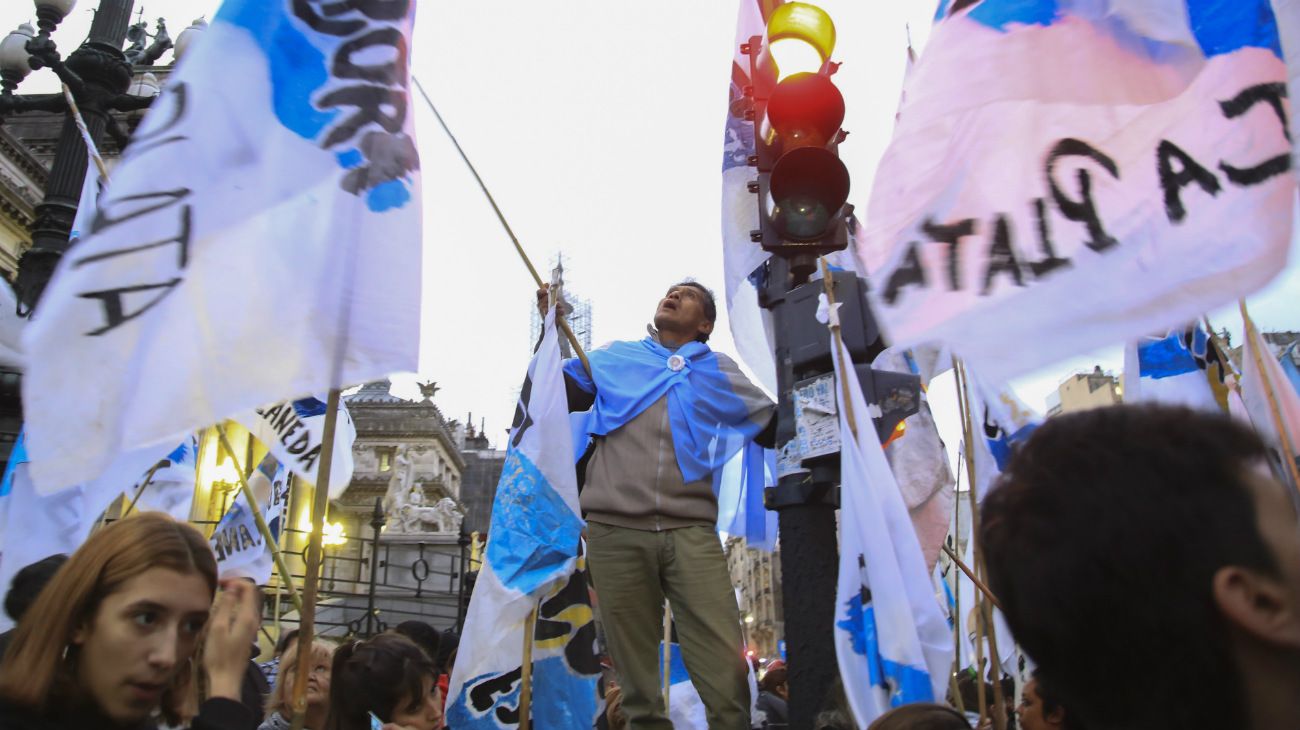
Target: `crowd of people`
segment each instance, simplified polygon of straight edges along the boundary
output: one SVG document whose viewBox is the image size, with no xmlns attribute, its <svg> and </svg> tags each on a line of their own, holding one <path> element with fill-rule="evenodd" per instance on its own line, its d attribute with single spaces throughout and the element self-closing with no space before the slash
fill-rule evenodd
<svg viewBox="0 0 1300 730">
<path fill-rule="evenodd" d="M 53 556 L 17 574 L 4 605 L 18 625 L 0 639 L 6 647 L 0 666 L 0 729 L 55 730 L 78 728 L 190 728 L 197 730 L 283 730 L 290 727 L 299 673 L 299 636 L 294 630 L 280 637 L 273 660 L 260 665 L 249 660 L 262 621 L 258 587 L 243 579 L 218 580 L 216 561 L 206 539 L 193 527 L 160 513 L 147 513 L 103 527 L 71 556 Z M 316 637 L 307 653 L 304 727 L 315 730 L 434 730 L 443 727 L 444 691 L 455 647 L 450 655 L 439 651 L 441 636 L 431 626 L 414 620 L 370 639 L 339 644 Z"/>
<path fill-rule="evenodd" d="M 1252 429 L 1219 415 L 1168 406 L 1111 406 L 1049 419 L 1019 446 L 983 505 L 978 534 L 990 581 L 1017 643 L 1035 668 L 1029 682 L 1000 692 L 1021 699 L 996 723 L 981 706 L 983 726 L 1032 730 L 1300 729 L 1300 532 L 1296 494 L 1273 475 L 1279 458 Z M 211 548 L 197 529 L 161 514 L 149 512 L 102 527 L 72 556 L 54 556 L 19 571 L 3 603 L 17 627 L 0 638 L 0 729 L 191 727 L 197 730 L 284 730 L 294 715 L 300 656 L 307 656 L 304 723 L 309 730 L 440 729 L 458 637 L 414 620 L 370 639 L 336 644 L 317 638 L 304 655 L 295 631 L 279 638 L 273 659 L 258 666 L 250 657 L 261 622 L 259 590 L 244 580 L 220 580 Z M 670 596 L 686 665 L 713 728 L 787 728 L 788 668 L 774 664 L 762 675 L 752 712 L 734 597 L 710 522 L 718 506 L 656 497 L 689 485 L 656 478 L 640 496 L 621 487 L 640 470 L 660 471 L 676 465 L 664 393 L 644 398 L 658 407 L 625 414 L 632 430 L 605 434 L 594 442 L 585 471 L 584 507 L 590 506 L 589 557 L 611 658 L 599 689 L 604 705 L 597 728 L 670 727 L 655 666 L 664 595 Z M 702 368 L 715 312 L 709 291 L 688 282 L 670 288 L 656 316 L 657 332 L 639 347 L 674 372 L 690 366 L 675 358 L 684 352 Z M 896 708 L 871 723 L 871 730 L 971 730 L 970 698 L 955 677 L 952 704 L 913 704 Z M 608 366 L 593 352 L 594 378 L 568 369 L 570 399 L 599 404 Z M 770 426 L 770 407 L 737 398 L 733 415 L 748 438 L 761 440 Z M 818 720 L 818 728 L 854 727 L 839 687 Z M 639 459 L 640 442 L 653 443 L 655 459 Z M 738 378 L 723 361 L 717 382 Z"/>
</svg>

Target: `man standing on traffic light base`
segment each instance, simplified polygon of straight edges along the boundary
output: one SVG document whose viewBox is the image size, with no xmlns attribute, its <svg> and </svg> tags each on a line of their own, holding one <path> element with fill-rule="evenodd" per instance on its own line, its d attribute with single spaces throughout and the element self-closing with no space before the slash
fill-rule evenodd
<svg viewBox="0 0 1300 730">
<path fill-rule="evenodd" d="M 716 487 L 723 464 L 743 450 L 771 446 L 775 431 L 775 404 L 743 375 L 729 357 L 713 352 L 706 343 L 716 320 L 716 305 L 709 289 L 688 280 L 672 287 L 659 303 L 650 336 L 640 341 L 616 341 L 589 353 L 590 374 L 577 359 L 565 362 L 570 411 L 591 410 L 586 431 L 590 436 L 580 500 L 587 522 L 588 561 L 613 662 L 622 680 L 624 711 L 632 728 L 672 728 L 662 701 L 659 665 L 665 596 L 671 607 L 684 662 L 706 710 L 710 729 L 748 730 L 750 703 L 748 677 L 737 605 L 721 543 L 715 529 L 718 513 Z M 545 306 L 547 289 L 538 290 L 539 305 Z"/>
</svg>

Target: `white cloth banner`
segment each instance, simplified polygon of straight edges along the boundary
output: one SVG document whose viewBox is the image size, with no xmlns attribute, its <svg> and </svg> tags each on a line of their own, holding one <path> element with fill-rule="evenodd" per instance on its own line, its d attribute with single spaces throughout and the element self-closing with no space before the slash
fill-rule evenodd
<svg viewBox="0 0 1300 730">
<path fill-rule="evenodd" d="M 834 640 L 843 685 L 860 728 L 893 707 L 909 703 L 943 700 L 952 660 L 952 634 L 936 596 L 931 577 L 897 483 L 868 415 L 869 411 L 846 349 L 838 346 L 835 362 L 842 448 L 841 465 L 840 562 L 836 601 Z M 855 414 L 859 435 L 851 434 L 847 413 Z"/>
<path fill-rule="evenodd" d="M 171 448 L 186 432 L 273 402 L 417 368 L 421 251 L 418 163 L 407 91 L 413 0 L 330 5 L 286 0 L 226 0 L 202 38 L 190 49 L 132 138 L 86 238 L 64 256 L 23 339 L 32 366 L 23 382 L 33 476 L 45 492 L 95 477 L 120 453 L 153 444 Z"/>
<path fill-rule="evenodd" d="M 256 519 L 241 490 L 215 528 L 210 540 L 221 578 L 238 577 L 249 578 L 259 585 L 269 584 L 274 557 L 256 523 Z M 286 469 L 269 454 L 247 480 L 261 509 L 263 517 L 274 537 L 278 540 L 288 502 L 289 476 Z"/>
<path fill-rule="evenodd" d="M 495 498 L 484 560 L 467 612 L 458 657 L 448 686 L 447 725 L 459 729 L 517 727 L 525 629 L 529 612 L 537 607 L 538 615 L 533 641 L 532 723 L 534 727 L 591 730 L 597 708 L 595 687 L 600 668 L 595 651 L 595 627 L 580 550 L 581 520 L 561 356 L 552 307 L 545 320 L 542 343 L 530 363 L 510 435 L 507 456 Z"/>
<path fill-rule="evenodd" d="M 1268 0 L 1150 0 L 1143 2 L 1064 0 L 985 0 L 948 15 L 945 1 L 925 51 L 910 74 L 896 134 L 876 173 L 861 258 L 874 283 L 871 294 L 875 310 L 893 346 L 941 340 L 998 382 L 1080 352 L 1174 326 L 1259 288 L 1285 267 L 1296 191 L 1287 132 L 1286 73 Z"/>
<path fill-rule="evenodd" d="M 240 415 L 237 419 L 259 441 L 265 444 L 278 461 L 303 480 L 314 485 L 318 478 L 319 463 L 324 441 L 324 424 L 327 406 L 325 402 L 313 397 L 289 401 L 284 401 Z M 329 490 L 331 499 L 338 498 L 351 482 L 354 470 L 353 443 L 356 437 L 356 428 L 345 405 L 341 399 L 335 430 Z"/>
</svg>

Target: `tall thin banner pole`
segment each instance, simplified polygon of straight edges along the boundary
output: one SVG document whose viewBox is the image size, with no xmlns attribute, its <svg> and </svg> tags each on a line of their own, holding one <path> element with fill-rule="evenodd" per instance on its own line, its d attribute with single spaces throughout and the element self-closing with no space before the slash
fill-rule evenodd
<svg viewBox="0 0 1300 730">
<path fill-rule="evenodd" d="M 529 730 L 531 722 L 532 674 L 534 636 L 537 616 L 537 608 L 534 604 L 526 619 L 523 646 L 523 654 L 521 666 L 521 684 L 519 704 L 518 708 L 519 714 L 518 726 L 520 730 Z"/>
<path fill-rule="evenodd" d="M 961 410 L 966 448 L 966 461 L 969 497 L 971 512 L 971 537 L 977 572 L 983 564 L 982 553 L 978 539 L 978 496 L 976 492 L 977 475 L 975 470 L 974 445 L 973 407 L 970 395 L 970 380 L 963 363 L 957 361 L 955 367 L 961 389 Z M 1000 656 L 996 640 L 996 629 L 993 623 L 989 601 L 981 599 L 981 591 L 974 594 L 978 621 L 988 642 L 990 667 L 993 671 L 993 686 L 994 704 L 992 717 L 996 730 L 1006 730 L 1005 695 L 1002 689 Z M 984 671 L 981 663 L 978 686 L 983 696 Z"/>
<path fill-rule="evenodd" d="M 1286 462 L 1288 472 L 1296 489 L 1300 491 L 1300 470 L 1297 466 L 1293 446 L 1292 435 L 1282 414 L 1275 390 L 1276 384 L 1271 381 L 1263 359 L 1263 352 L 1266 348 L 1266 344 L 1249 315 L 1244 299 L 1238 301 L 1245 331 L 1254 356 L 1256 368 L 1259 372 L 1262 386 L 1267 397 L 1271 417 L 1280 442 L 1282 460 Z"/>
<path fill-rule="evenodd" d="M 412 81 L 478 184 L 539 289 L 544 285 L 544 281 L 526 253 L 479 173 L 438 111 L 418 79 L 413 76 Z M 590 367 L 586 354 L 566 321 L 557 315 L 556 322 L 570 343 L 585 369 L 590 373 Z"/>
<path fill-rule="evenodd" d="M 977 501 L 973 449 L 973 428 L 969 409 L 968 392 L 960 362 L 954 356 L 953 361 L 954 378 L 957 389 L 959 413 L 962 422 L 966 468 L 971 516 L 971 532 L 968 540 L 976 541 L 977 529 L 976 513 Z M 976 618 L 976 635 L 974 644 L 976 673 L 975 677 L 980 725 L 989 715 L 983 677 L 984 671 L 983 636 L 986 628 L 980 609 L 980 595 L 976 591 L 972 596 Z"/>
<path fill-rule="evenodd" d="M 330 389 L 326 406 L 326 416 L 322 438 L 323 448 L 320 459 L 317 482 L 314 486 L 314 496 L 306 564 L 303 604 L 300 611 L 297 675 L 294 687 L 292 729 L 301 730 L 305 719 L 306 701 L 306 691 L 311 667 L 310 654 L 315 636 L 315 613 L 317 605 L 320 569 L 322 560 L 322 543 L 325 519 L 329 501 L 329 489 L 341 389 L 335 387 Z"/>
</svg>

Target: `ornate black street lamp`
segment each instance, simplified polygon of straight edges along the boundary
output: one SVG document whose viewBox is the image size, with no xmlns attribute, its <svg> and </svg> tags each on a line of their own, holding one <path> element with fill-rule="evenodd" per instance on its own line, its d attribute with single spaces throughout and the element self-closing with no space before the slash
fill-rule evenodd
<svg viewBox="0 0 1300 730">
<path fill-rule="evenodd" d="M 0 41 L 0 124 L 8 116 L 32 111 L 66 113 L 69 107 L 63 94 L 14 94 L 15 89 L 29 71 L 49 67 L 69 89 L 97 146 L 107 132 L 121 149 L 127 143 L 128 133 L 110 112 L 132 112 L 148 107 L 157 93 L 157 83 L 142 79 L 133 85 L 133 64 L 152 64 L 173 44 L 161 19 L 151 45 L 143 43 L 148 38 L 143 21 L 130 27 L 133 0 L 101 0 L 86 41 L 64 60 L 50 36 L 75 5 L 76 0 L 35 0 L 38 31 L 25 24 Z M 88 152 L 72 117 L 65 116 L 42 203 L 35 208 L 31 248 L 21 257 L 16 288 L 22 310 L 32 311 L 63 253 L 69 248 L 69 238 L 87 168 Z M 177 40 L 177 52 L 181 50 L 198 28 L 190 27 Z M 133 45 L 125 52 L 121 49 L 130 29 Z"/>
</svg>

